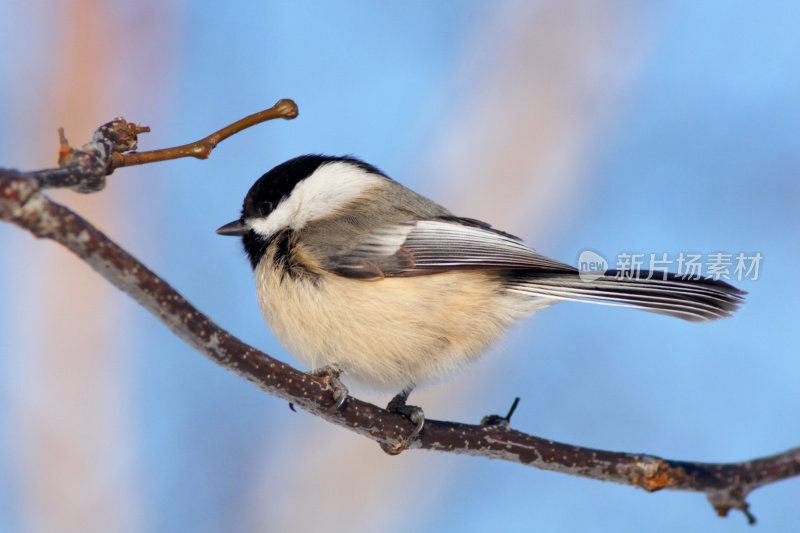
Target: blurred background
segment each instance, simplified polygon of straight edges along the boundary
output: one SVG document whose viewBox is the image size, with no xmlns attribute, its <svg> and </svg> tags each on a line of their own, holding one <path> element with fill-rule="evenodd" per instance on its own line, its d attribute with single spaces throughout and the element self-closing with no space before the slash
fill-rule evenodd
<svg viewBox="0 0 800 533">
<path fill-rule="evenodd" d="M 522 397 L 512 425 L 539 436 L 586 446 L 710 462 L 746 460 L 800 445 L 800 365 L 797 352 L 800 171 L 800 2 L 717 1 L 673 3 L 549 1 L 339 3 L 37 0 L 0 4 L 0 165 L 25 169 L 55 166 L 59 125 L 74 145 L 86 143 L 95 127 L 119 115 L 153 127 L 140 141 L 142 151 L 190 142 L 286 96 L 299 103 L 297 120 L 265 123 L 226 140 L 207 161 L 183 160 L 118 170 L 102 194 L 51 193 L 100 227 L 225 328 L 270 354 L 294 364 L 264 326 L 256 305 L 250 270 L 239 244 L 213 231 L 236 216 L 251 182 L 277 163 L 303 153 L 354 154 L 464 216 L 480 218 L 521 237 L 544 254 L 574 264 L 586 248 L 613 260 L 620 253 L 761 253 L 759 278 L 733 282 L 749 293 L 747 305 L 731 320 L 699 325 L 629 310 L 567 303 L 546 310 L 517 328 L 480 363 L 411 397 L 431 418 L 477 423 L 487 413 L 505 413 L 515 396 Z M 9 224 L 0 227 L 0 532 L 491 531 L 750 531 L 741 513 L 718 519 L 702 495 L 664 491 L 658 494 L 476 458 L 416 451 L 389 458 L 373 443 L 288 406 L 195 353 L 152 317 L 60 247 L 36 240 Z M 762 531 L 796 531 L 800 522 L 800 479 L 763 487 L 748 497 Z M 358 395 L 381 404 L 390 398 L 365 392 Z"/>
</svg>

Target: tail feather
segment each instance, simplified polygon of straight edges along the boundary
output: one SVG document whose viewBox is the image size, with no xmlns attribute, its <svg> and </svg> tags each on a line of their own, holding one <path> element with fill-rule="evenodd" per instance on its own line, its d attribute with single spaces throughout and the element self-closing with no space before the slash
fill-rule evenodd
<svg viewBox="0 0 800 533">
<path fill-rule="evenodd" d="M 509 283 L 509 290 L 531 296 L 559 300 L 567 300 L 635 308 L 696 322 L 711 321 L 731 316 L 744 301 L 744 292 L 723 281 L 701 277 L 693 279 L 670 273 L 641 271 L 636 277 L 626 277 L 613 270 L 602 273 L 594 273 L 565 271 L 561 272 L 521 272 Z"/>
</svg>

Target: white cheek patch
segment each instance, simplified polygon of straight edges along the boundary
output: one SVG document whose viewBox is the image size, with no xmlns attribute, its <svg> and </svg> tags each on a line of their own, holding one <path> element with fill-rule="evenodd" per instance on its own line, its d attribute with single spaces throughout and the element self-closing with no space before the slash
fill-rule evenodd
<svg viewBox="0 0 800 533">
<path fill-rule="evenodd" d="M 385 177 L 371 173 L 345 162 L 330 162 L 322 165 L 314 172 L 296 185 L 289 196 L 279 203 L 276 209 L 266 217 L 249 219 L 245 221 L 252 230 L 267 238 L 288 227 L 297 231 L 310 222 L 332 215 L 342 207 L 362 195 L 371 188 L 385 184 Z"/>
<path fill-rule="evenodd" d="M 385 183 L 385 178 L 357 167 L 350 163 L 342 162 L 335 162 L 322 165 L 310 176 L 295 187 L 291 195 L 292 201 L 292 216 L 289 223 L 293 229 L 300 229 L 311 221 L 321 219 L 331 215 L 372 188 Z"/>
<path fill-rule="evenodd" d="M 266 238 L 270 238 L 284 228 L 290 226 L 290 220 L 292 216 L 293 210 L 288 204 L 290 202 L 284 201 L 266 217 L 252 218 L 245 220 L 245 224 L 256 233 Z"/>
</svg>

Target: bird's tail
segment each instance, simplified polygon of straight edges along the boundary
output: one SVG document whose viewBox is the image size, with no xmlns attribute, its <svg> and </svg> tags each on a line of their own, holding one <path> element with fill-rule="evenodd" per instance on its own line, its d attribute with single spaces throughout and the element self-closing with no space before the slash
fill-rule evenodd
<svg viewBox="0 0 800 533">
<path fill-rule="evenodd" d="M 702 277 L 691 278 L 670 273 L 641 271 L 634 277 L 627 273 L 611 270 L 603 272 L 566 271 L 542 272 L 519 272 L 510 283 L 509 290 L 531 296 L 557 300 L 568 300 L 635 308 L 655 313 L 667 315 L 693 322 L 703 322 L 729 317 L 743 302 L 746 293 L 723 281 Z"/>
</svg>

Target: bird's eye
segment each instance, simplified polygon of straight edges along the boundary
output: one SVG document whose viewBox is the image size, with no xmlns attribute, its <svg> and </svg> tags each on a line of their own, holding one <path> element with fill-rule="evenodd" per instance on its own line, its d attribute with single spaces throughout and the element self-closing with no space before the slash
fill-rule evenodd
<svg viewBox="0 0 800 533">
<path fill-rule="evenodd" d="M 258 206 L 259 207 L 259 211 L 262 215 L 266 215 L 272 212 L 274 207 L 272 202 L 266 201 L 262 202 L 260 202 Z"/>
</svg>

